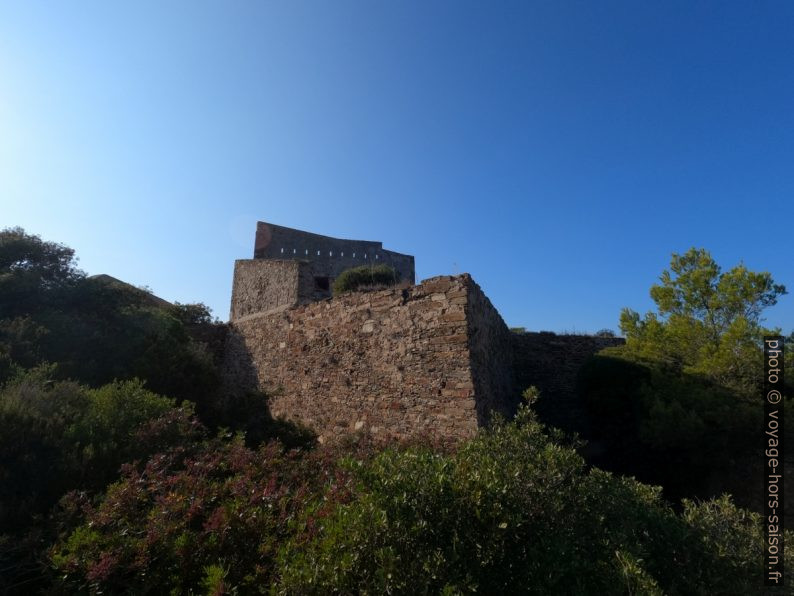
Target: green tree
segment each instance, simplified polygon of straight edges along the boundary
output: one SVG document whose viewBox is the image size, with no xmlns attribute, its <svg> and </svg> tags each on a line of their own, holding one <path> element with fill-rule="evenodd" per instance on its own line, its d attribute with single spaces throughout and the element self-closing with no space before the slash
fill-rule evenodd
<svg viewBox="0 0 794 596">
<path fill-rule="evenodd" d="M 74 250 L 62 245 L 46 241 L 19 228 L 0 230 L 0 385 L 22 369 L 30 369 L 46 362 L 58 365 L 51 372 L 55 379 L 73 379 L 96 387 L 118 379 L 138 378 L 146 381 L 150 389 L 174 398 L 194 401 L 201 415 L 208 415 L 218 387 L 217 367 L 224 338 L 225 327 L 213 320 L 208 308 L 202 304 L 169 304 L 142 290 L 105 276 L 86 277 L 75 265 Z"/>
<path fill-rule="evenodd" d="M 73 249 L 56 243 L 43 241 L 40 237 L 27 234 L 22 228 L 16 227 L 0 230 L 0 318 L 10 318 L 25 314 L 50 299 L 57 299 L 60 291 L 71 287 L 86 275 L 76 267 Z"/>
<path fill-rule="evenodd" d="M 665 362 L 684 372 L 702 375 L 724 386 L 745 392 L 754 389 L 761 380 L 762 336 L 780 332 L 763 328 L 761 315 L 765 309 L 776 304 L 778 298 L 787 293 L 785 286 L 776 283 L 769 272 L 752 272 L 740 263 L 725 273 L 705 249 L 692 249 L 683 254 L 672 254 L 670 269 L 663 272 L 659 283 L 652 286 L 650 292 L 659 312 L 649 312 L 643 318 L 635 311 L 625 307 L 620 316 L 620 327 L 627 339 L 627 350 L 638 355 Z"/>
</svg>

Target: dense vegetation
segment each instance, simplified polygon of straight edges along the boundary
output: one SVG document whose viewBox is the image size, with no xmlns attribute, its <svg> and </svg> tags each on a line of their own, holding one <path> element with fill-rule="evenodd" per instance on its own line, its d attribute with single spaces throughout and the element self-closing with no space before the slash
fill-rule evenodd
<svg viewBox="0 0 794 596">
<path fill-rule="evenodd" d="M 728 496 L 704 502 L 686 501 L 678 508 L 662 498 L 660 489 L 586 465 L 571 440 L 539 423 L 532 407 L 533 390 L 512 421 L 497 420 L 470 442 L 446 452 L 424 444 L 379 450 L 361 442 L 331 447 L 314 445 L 304 432 L 269 418 L 264 396 L 254 394 L 230 401 L 222 393 L 216 361 L 224 331 L 201 305 L 168 305 L 135 288 L 90 279 L 75 268 L 71 250 L 12 229 L 0 233 L 0 503 L 0 592 L 27 593 L 242 594 L 415 593 L 736 594 L 761 593 L 762 526 L 757 515 L 736 507 Z M 686 433 L 709 424 L 715 438 L 728 434 L 715 450 L 745 437 L 733 424 L 755 410 L 737 399 L 737 384 L 722 385 L 691 370 L 659 363 L 644 353 L 633 353 L 630 333 L 627 352 L 598 359 L 584 379 L 595 416 L 626 422 L 627 446 L 671 447 L 675 430 L 682 459 L 692 447 Z M 683 459 L 670 466 L 670 474 L 689 465 Z"/>
<path fill-rule="evenodd" d="M 658 309 L 643 316 L 626 308 L 621 315 L 621 329 L 626 337 L 626 346 L 606 349 L 588 362 L 580 373 L 579 388 L 589 409 L 593 431 L 590 437 L 607 445 L 607 452 L 594 463 L 620 473 L 633 475 L 644 481 L 663 486 L 668 497 L 675 501 L 682 497 L 709 497 L 729 491 L 744 505 L 760 510 L 761 459 L 756 455 L 763 451 L 762 425 L 763 335 L 780 335 L 782 330 L 763 327 L 761 314 L 787 292 L 769 273 L 750 272 L 741 264 L 724 273 L 706 250 L 692 249 L 683 255 L 673 254 L 670 267 L 650 290 Z M 794 370 L 794 349 L 787 352 L 788 370 Z M 788 417 L 793 413 L 791 400 L 783 402 Z M 790 442 L 794 436 L 794 428 L 785 428 Z M 792 389 L 793 374 L 787 378 Z"/>
<path fill-rule="evenodd" d="M 343 293 L 365 289 L 383 288 L 394 285 L 399 281 L 399 277 L 394 269 L 387 265 L 376 265 L 370 266 L 366 265 L 344 270 L 334 281 L 332 290 L 334 295 L 338 295 Z"/>
<path fill-rule="evenodd" d="M 330 452 L 285 453 L 272 443 L 251 451 L 239 440 L 215 440 L 153 457 L 142 471 L 129 466 L 95 507 L 76 500 L 67 504 L 73 510 L 83 508 L 86 520 L 55 546 L 52 559 L 68 588 L 112 592 L 129 590 L 137 594 L 209 590 L 218 593 L 232 591 L 301 594 L 356 593 L 506 593 L 517 590 L 535 594 L 566 593 L 752 593 L 757 587 L 762 544 L 758 517 L 737 509 L 727 498 L 703 504 L 686 503 L 684 515 L 677 515 L 660 498 L 657 489 L 595 469 L 587 470 L 574 449 L 551 440 L 526 406 L 513 422 L 497 424 L 452 455 L 421 447 L 390 449 L 373 456 L 326 457 Z"/>
<path fill-rule="evenodd" d="M 203 305 L 170 305 L 137 288 L 119 282 L 108 282 L 106 277 L 88 277 L 76 267 L 72 249 L 25 234 L 21 229 L 4 230 L 0 236 L 0 381 L 9 378 L 17 370 L 31 368 L 45 362 L 53 364 L 52 376 L 61 379 L 76 379 L 95 386 L 118 379 L 143 378 L 151 390 L 179 399 L 190 399 L 202 408 L 217 388 L 218 380 L 214 361 L 222 338 L 222 326 L 213 324 L 208 309 Z"/>
</svg>

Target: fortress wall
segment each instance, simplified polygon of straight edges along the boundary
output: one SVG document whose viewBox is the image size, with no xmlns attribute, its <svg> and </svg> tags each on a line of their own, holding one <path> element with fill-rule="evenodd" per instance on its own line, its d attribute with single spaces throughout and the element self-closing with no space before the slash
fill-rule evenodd
<svg viewBox="0 0 794 596">
<path fill-rule="evenodd" d="M 567 430 L 586 431 L 587 419 L 584 405 L 580 400 L 576 391 L 576 380 L 579 369 L 590 356 L 607 347 L 622 345 L 626 342 L 623 338 L 591 336 L 587 335 L 559 335 L 548 332 L 512 333 L 516 380 L 520 392 L 534 384 L 540 391 L 540 398 L 537 408 L 541 421 Z"/>
<path fill-rule="evenodd" d="M 489 407 L 505 408 L 510 399 L 498 393 L 508 390 L 509 345 L 505 340 L 503 321 L 468 275 L 433 278 L 410 288 L 357 293 L 281 311 L 252 316 L 232 324 L 232 338 L 227 347 L 227 373 L 236 376 L 235 382 L 253 384 L 269 393 L 271 414 L 299 420 L 314 428 L 324 441 L 354 430 L 371 433 L 378 441 L 428 435 L 453 442 L 473 435 Z M 499 358 L 502 363 L 487 364 L 489 354 Z M 495 396 L 480 404 L 485 395 Z"/>
<path fill-rule="evenodd" d="M 469 340 L 471 367 L 477 401 L 478 422 L 481 426 L 488 423 L 492 412 L 498 412 L 509 419 L 514 415 L 520 399 L 520 393 L 514 381 L 512 335 L 498 312 L 476 282 L 467 275 L 468 295 L 466 310 Z"/>
<path fill-rule="evenodd" d="M 533 384 L 542 392 L 537 408 L 542 421 L 569 430 L 587 431 L 585 410 L 576 393 L 576 376 L 585 359 L 605 347 L 623 344 L 623 339 L 547 333 L 510 333 L 495 308 L 469 275 L 435 277 L 415 286 L 360 293 L 304 304 L 322 297 L 312 293 L 316 271 L 312 263 L 295 260 L 252 259 L 236 262 L 230 330 L 225 354 L 225 372 L 228 388 L 261 388 L 271 395 L 271 413 L 305 422 L 327 439 L 348 431 L 363 431 L 383 440 L 427 434 L 453 441 L 473 435 L 477 427 L 487 423 L 493 411 L 512 416 L 522 390 Z"/>
<path fill-rule="evenodd" d="M 252 314 L 277 308 L 292 306 L 298 304 L 300 263 L 295 261 L 253 259 L 235 261 L 231 303 L 230 321 Z"/>
</svg>

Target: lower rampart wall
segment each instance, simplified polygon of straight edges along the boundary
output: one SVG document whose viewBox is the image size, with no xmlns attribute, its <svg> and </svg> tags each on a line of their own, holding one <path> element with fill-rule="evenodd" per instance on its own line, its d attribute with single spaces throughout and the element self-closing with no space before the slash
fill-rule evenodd
<svg viewBox="0 0 794 596">
<path fill-rule="evenodd" d="M 300 421 L 315 429 L 324 441 L 352 431 L 368 432 L 377 439 L 388 440 L 425 436 L 454 441 L 473 436 L 491 406 L 509 412 L 516 398 L 511 381 L 499 377 L 510 378 L 509 340 L 500 317 L 468 275 L 433 278 L 413 287 L 352 294 L 281 311 L 266 313 L 233 322 L 227 352 L 227 375 L 237 387 L 256 387 L 269 393 L 271 414 Z M 505 355 L 504 367 L 483 365 L 486 353 Z M 500 327 L 495 333 L 489 327 Z"/>
<path fill-rule="evenodd" d="M 577 394 L 576 383 L 578 372 L 587 359 L 604 348 L 625 344 L 624 338 L 583 335 L 560 335 L 548 332 L 512 333 L 516 383 L 521 391 L 530 386 L 536 386 L 540 392 L 540 399 L 536 407 L 542 422 L 570 431 L 587 432 L 587 417 L 584 405 Z"/>
</svg>

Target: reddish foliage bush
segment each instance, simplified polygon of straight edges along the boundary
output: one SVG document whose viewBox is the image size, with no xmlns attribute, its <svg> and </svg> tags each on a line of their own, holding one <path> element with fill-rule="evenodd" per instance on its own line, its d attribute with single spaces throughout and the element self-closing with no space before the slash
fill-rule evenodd
<svg viewBox="0 0 794 596">
<path fill-rule="evenodd" d="M 53 550 L 53 560 L 69 587 L 107 592 L 160 593 L 167 588 L 183 593 L 200 590 L 221 576 L 223 585 L 247 590 L 271 584 L 277 549 L 293 530 L 297 517 L 301 515 L 301 527 L 323 517 L 328 509 L 350 497 L 350 479 L 335 463 L 337 456 L 332 450 L 287 451 L 277 443 L 266 443 L 256 450 L 248 449 L 240 436 L 230 440 L 216 439 L 202 443 L 194 453 L 181 448 L 153 456 L 142 469 L 131 464 L 124 467 L 122 480 L 110 487 L 101 503 L 95 509 L 80 503 L 75 494 L 62 505 L 84 511 L 85 523 L 73 531 L 66 541 Z M 311 502 L 316 510 L 308 516 L 303 515 Z"/>
</svg>

